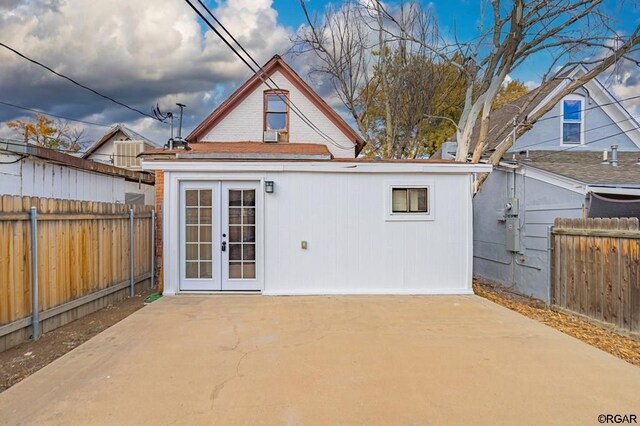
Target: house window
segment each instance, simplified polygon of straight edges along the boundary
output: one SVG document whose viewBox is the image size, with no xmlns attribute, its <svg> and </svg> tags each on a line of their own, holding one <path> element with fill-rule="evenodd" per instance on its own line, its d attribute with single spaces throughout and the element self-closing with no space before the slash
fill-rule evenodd
<svg viewBox="0 0 640 426">
<path fill-rule="evenodd" d="M 583 144 L 583 109 L 583 98 L 576 96 L 566 97 L 562 102 L 562 135 L 561 144 L 572 145 Z"/>
<path fill-rule="evenodd" d="M 427 186 L 420 188 L 392 188 L 392 213 L 428 213 L 428 198 L 427 196 L 428 190 Z"/>
<path fill-rule="evenodd" d="M 406 181 L 390 181 L 385 183 L 385 221 L 431 221 L 435 219 L 434 208 L 434 190 L 432 182 L 421 179 Z"/>
<path fill-rule="evenodd" d="M 289 122 L 288 92 L 281 90 L 271 90 L 269 91 L 265 91 L 264 98 L 264 129 L 265 131 L 269 130 L 281 132 L 288 132 Z"/>
</svg>

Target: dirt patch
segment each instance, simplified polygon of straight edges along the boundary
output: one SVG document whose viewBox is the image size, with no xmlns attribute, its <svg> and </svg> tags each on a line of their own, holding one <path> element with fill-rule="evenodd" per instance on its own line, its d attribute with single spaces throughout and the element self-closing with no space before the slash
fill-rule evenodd
<svg viewBox="0 0 640 426">
<path fill-rule="evenodd" d="M 55 360 L 144 306 L 144 298 L 153 291 L 149 290 L 111 305 L 47 333 L 43 335 L 37 342 L 29 341 L 0 353 L 0 392 L 2 392 Z"/>
<path fill-rule="evenodd" d="M 583 319 L 570 315 L 553 311 L 547 308 L 542 301 L 515 294 L 502 287 L 481 279 L 475 279 L 473 284 L 474 292 L 478 295 L 565 333 L 637 366 L 640 366 L 640 342 L 618 334 L 613 331 L 596 326 Z"/>
</svg>

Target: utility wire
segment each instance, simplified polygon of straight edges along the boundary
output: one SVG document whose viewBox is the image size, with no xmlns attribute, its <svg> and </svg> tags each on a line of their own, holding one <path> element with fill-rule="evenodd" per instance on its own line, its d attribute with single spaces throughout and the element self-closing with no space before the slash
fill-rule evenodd
<svg viewBox="0 0 640 426">
<path fill-rule="evenodd" d="M 596 105 L 590 107 L 575 111 L 576 112 L 580 112 L 587 111 L 605 106 L 611 105 L 614 104 L 619 104 L 622 102 L 630 100 L 634 100 L 640 98 L 640 95 L 635 95 L 637 96 L 633 96 L 626 98 L 621 99 L 606 103 L 604 103 Z M 542 118 L 536 121 L 536 122 L 540 122 L 545 121 L 563 116 L 563 114 L 557 114 L 559 115 L 555 115 Z"/>
<path fill-rule="evenodd" d="M 54 70 L 48 66 L 42 63 L 30 58 L 13 48 L 1 42 L 0 41 L 0 46 L 1 46 L 11 51 L 22 58 L 34 64 L 39 66 L 60 77 L 65 79 L 78 86 L 114 103 L 147 117 L 151 118 L 155 120 L 161 121 L 160 119 L 137 109 L 115 99 L 109 96 L 103 94 L 69 77 Z"/>
<path fill-rule="evenodd" d="M 216 17 L 210 9 L 201 0 L 197 0 L 198 2 L 206 11 L 211 17 L 222 29 L 241 50 L 254 64 L 262 74 L 260 76 L 264 83 L 271 89 L 272 89 L 264 80 L 262 75 L 266 76 L 271 83 L 279 90 L 281 90 L 275 81 L 270 76 L 265 73 L 263 68 L 243 46 L 231 33 Z M 278 97 L 286 103 L 296 114 L 300 118 L 322 137 L 337 146 L 344 149 L 349 149 L 351 148 L 342 146 L 325 133 L 317 126 L 292 102 L 287 97 L 278 94 Z M 249 67 L 253 70 L 253 67 Z"/>
<path fill-rule="evenodd" d="M 253 73 L 258 75 L 264 84 L 272 90 L 274 89 L 265 79 L 263 75 L 266 75 L 263 69 L 238 41 L 231 34 L 226 28 L 213 14 L 210 9 L 199 0 L 197 0 L 199 3 L 218 24 L 251 60 L 258 67 L 260 74 L 231 44 L 209 21 L 190 0 L 185 0 L 190 6 L 207 25 L 233 52 Z M 330 137 L 323 132 L 288 98 L 283 96 L 279 96 L 299 118 L 306 124 L 310 126 L 313 130 L 330 143 L 342 149 L 349 149 L 352 147 L 346 147 L 337 143 Z M 279 89 L 278 85 L 268 76 L 266 77 Z"/>
<path fill-rule="evenodd" d="M 26 107 L 17 105 L 7 102 L 0 100 L 0 104 L 11 107 L 27 111 L 29 111 L 57 118 L 66 120 L 95 126 L 111 128 L 113 125 L 109 125 L 100 123 L 91 122 L 83 120 L 75 119 L 51 113 L 36 109 Z"/>
<path fill-rule="evenodd" d="M 581 133 L 586 133 L 600 129 L 627 121 L 631 120 L 635 120 L 636 118 L 640 118 L 640 116 L 630 116 L 630 117 L 617 121 L 609 123 L 588 129 L 585 130 Z M 519 147 L 518 146 L 518 150 L 523 150 L 533 146 L 541 145 L 542 144 L 559 140 L 559 137 L 549 139 L 523 146 Z M 586 143 L 581 145 L 584 146 Z"/>
</svg>

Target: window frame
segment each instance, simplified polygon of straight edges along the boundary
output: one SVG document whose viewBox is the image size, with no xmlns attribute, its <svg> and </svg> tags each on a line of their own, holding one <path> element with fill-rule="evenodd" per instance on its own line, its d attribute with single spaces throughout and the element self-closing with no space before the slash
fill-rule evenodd
<svg viewBox="0 0 640 426">
<path fill-rule="evenodd" d="M 433 181 L 428 181 L 420 180 L 418 181 L 388 181 L 384 186 L 385 208 L 384 217 L 386 221 L 431 221 L 435 220 L 435 212 L 436 208 L 434 203 L 435 197 L 435 191 Z M 426 189 L 427 193 L 427 212 L 393 212 L 393 189 Z"/>
<path fill-rule="evenodd" d="M 289 134 L 290 119 L 289 96 L 289 91 L 280 89 L 273 89 L 269 90 L 265 90 L 263 93 L 263 131 L 271 130 L 267 128 L 267 116 L 270 111 L 268 111 L 268 100 L 269 96 L 278 95 L 283 95 L 286 99 L 285 103 L 286 109 L 284 112 L 273 112 L 276 113 L 282 113 L 286 115 L 286 122 L 285 129 L 273 130 L 279 132 Z"/>
<path fill-rule="evenodd" d="M 560 107 L 560 147 L 573 147 L 581 145 L 584 145 L 585 141 L 584 139 L 585 123 L 585 97 L 580 95 L 575 94 L 571 94 L 564 97 L 561 102 Z M 565 101 L 580 101 L 580 118 L 579 122 L 572 120 L 566 121 L 566 123 L 576 124 L 579 123 L 580 125 L 580 139 L 578 143 L 566 143 L 564 140 L 565 109 L 565 108 Z"/>
</svg>

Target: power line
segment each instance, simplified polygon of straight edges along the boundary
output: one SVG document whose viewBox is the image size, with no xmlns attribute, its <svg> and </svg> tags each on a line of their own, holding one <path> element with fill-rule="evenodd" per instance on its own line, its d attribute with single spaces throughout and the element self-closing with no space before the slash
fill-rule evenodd
<svg viewBox="0 0 640 426">
<path fill-rule="evenodd" d="M 197 0 L 199 3 L 223 30 L 240 48 L 251 60 L 258 68 L 261 74 L 251 65 L 207 19 L 190 0 L 185 0 L 190 6 L 207 25 L 233 52 L 253 73 L 258 75 L 264 84 L 272 90 L 274 89 L 265 79 L 262 74 L 266 75 L 263 69 L 226 28 L 213 14 L 209 8 L 201 1 Z M 346 147 L 338 143 L 316 126 L 291 100 L 284 96 L 278 97 L 285 102 L 294 113 L 298 117 L 313 130 L 324 139 L 330 143 L 342 149 L 349 149 L 352 147 Z M 280 89 L 270 76 L 267 77 L 277 89 Z"/>
<path fill-rule="evenodd" d="M 34 64 L 39 66 L 60 77 L 65 79 L 78 86 L 114 103 L 147 117 L 160 121 L 158 118 L 137 109 L 115 99 L 109 96 L 103 94 L 69 77 L 54 70 L 48 66 L 42 63 L 30 58 L 13 48 L 1 42 L 0 41 L 0 46 L 1 46 L 11 51 L 22 58 Z"/>
<path fill-rule="evenodd" d="M 640 95 L 630 97 L 612 101 L 612 102 L 605 103 L 594 105 L 594 106 L 575 111 L 576 112 L 582 112 L 587 111 L 609 105 L 615 104 L 619 104 L 624 101 L 633 100 L 640 98 Z M 563 114 L 559 114 L 553 116 L 545 117 L 538 120 L 535 122 L 540 122 L 545 121 L 556 118 L 563 117 Z"/>
<path fill-rule="evenodd" d="M 33 112 L 53 117 L 70 121 L 77 122 L 90 125 L 109 128 L 113 125 L 109 125 L 100 123 L 91 122 L 83 120 L 75 119 L 51 113 L 36 109 L 26 107 L 17 105 L 7 102 L 0 100 L 0 104 L 11 107 L 19 109 Z"/>
<path fill-rule="evenodd" d="M 585 130 L 581 133 L 586 133 L 606 127 L 616 124 L 631 120 L 635 120 L 636 118 L 640 118 L 640 116 L 631 116 L 624 119 L 595 127 Z M 517 149 L 522 150 L 534 146 L 540 145 L 545 143 L 557 141 L 560 138 L 556 137 L 550 139 L 519 147 Z M 584 145 L 586 144 L 582 144 L 582 146 Z M 587 142 L 590 143 L 592 142 Z"/>
<path fill-rule="evenodd" d="M 201 0 L 197 0 L 200 5 L 204 8 L 211 17 L 241 50 L 278 90 L 281 90 L 275 81 L 268 75 L 264 71 L 262 67 L 243 46 L 230 32 L 215 16 L 211 10 Z M 304 117 L 303 121 L 307 124 L 322 137 L 337 146 L 344 149 L 350 148 L 344 147 L 339 144 L 324 132 L 317 126 L 294 104 L 285 96 L 278 94 L 278 97 L 286 103 L 293 109 L 295 114 L 302 119 Z M 271 89 L 271 87 L 263 80 L 263 82 Z"/>
</svg>

